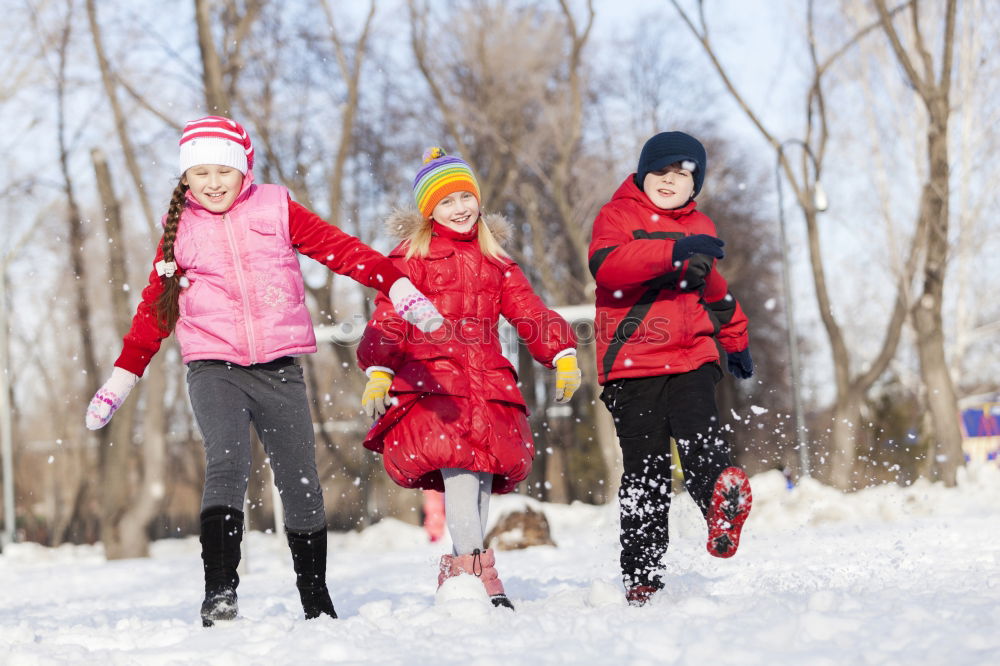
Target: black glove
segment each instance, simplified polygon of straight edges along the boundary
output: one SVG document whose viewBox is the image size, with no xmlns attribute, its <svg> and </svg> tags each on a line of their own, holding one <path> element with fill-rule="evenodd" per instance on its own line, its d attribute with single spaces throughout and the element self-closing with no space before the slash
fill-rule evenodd
<svg viewBox="0 0 1000 666">
<path fill-rule="evenodd" d="M 672 255 L 672 260 L 675 264 L 683 262 L 695 254 L 702 254 L 721 259 L 725 256 L 722 248 L 725 242 L 720 239 L 706 234 L 697 234 L 690 236 L 686 236 L 675 241 L 674 247 Z"/>
<path fill-rule="evenodd" d="M 754 373 L 754 364 L 748 347 L 740 351 L 727 353 L 727 364 L 729 372 L 734 376 L 740 379 L 749 379 Z"/>
</svg>

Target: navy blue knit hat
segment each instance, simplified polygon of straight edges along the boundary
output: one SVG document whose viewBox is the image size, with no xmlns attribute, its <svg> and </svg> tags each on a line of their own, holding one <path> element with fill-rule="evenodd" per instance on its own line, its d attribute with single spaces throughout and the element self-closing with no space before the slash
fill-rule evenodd
<svg viewBox="0 0 1000 666">
<path fill-rule="evenodd" d="M 694 188 L 692 197 L 697 196 L 701 189 L 707 167 L 707 155 L 704 147 L 697 139 L 683 132 L 674 131 L 659 133 L 648 140 L 642 148 L 635 177 L 636 186 L 642 191 L 645 177 L 648 173 L 658 171 L 672 164 L 686 160 L 694 161 L 695 167 L 693 171 Z"/>
</svg>

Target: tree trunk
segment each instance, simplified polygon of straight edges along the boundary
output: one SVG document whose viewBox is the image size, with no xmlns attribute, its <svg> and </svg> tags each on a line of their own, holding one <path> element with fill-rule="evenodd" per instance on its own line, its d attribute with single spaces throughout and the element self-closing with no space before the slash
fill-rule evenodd
<svg viewBox="0 0 1000 666">
<path fill-rule="evenodd" d="M 933 477 L 944 481 L 947 486 L 955 486 L 957 468 L 963 461 L 957 401 L 945 354 L 942 315 L 943 291 L 949 246 L 949 192 L 948 127 L 950 111 L 950 94 L 957 0 L 948 0 L 946 4 L 939 75 L 935 73 L 934 62 L 921 29 L 916 6 L 910 5 L 912 39 L 904 45 L 887 11 L 885 0 L 875 0 L 881 23 L 898 62 L 928 113 L 927 143 L 928 179 L 923 191 L 918 216 L 919 224 L 926 232 L 926 253 L 924 258 L 922 294 L 912 311 L 922 378 L 927 392 L 928 406 L 934 432 L 930 468 Z"/>
<path fill-rule="evenodd" d="M 927 253 L 925 260 L 923 293 L 912 311 L 922 378 L 927 389 L 927 400 L 935 435 L 932 444 L 931 476 L 935 480 L 940 480 L 950 487 L 955 486 L 957 468 L 964 461 L 956 396 L 945 353 L 942 311 L 944 278 L 948 248 L 948 179 L 947 122 L 946 118 L 943 124 L 932 125 L 928 143 L 928 155 L 931 169 L 922 200 L 920 215 L 926 218 L 928 232 Z"/>
<path fill-rule="evenodd" d="M 166 380 L 165 357 L 161 354 L 155 357 L 147 368 L 142 385 L 144 401 L 144 412 L 142 448 L 138 455 L 141 467 L 141 474 L 138 487 L 131 490 L 129 506 L 122 517 L 120 525 L 121 557 L 145 557 L 149 555 L 148 530 L 155 518 L 160 512 L 165 494 L 166 436 L 165 400 Z M 139 404 L 138 396 L 132 396 L 133 404 Z"/>
<path fill-rule="evenodd" d="M 543 454 L 548 456 L 545 480 L 548 501 L 557 503 L 566 504 L 571 501 L 571 487 L 567 475 L 569 467 L 566 447 L 572 443 L 573 430 L 570 418 L 559 417 L 555 421 L 546 415 L 544 419 L 548 427 L 548 445 Z M 544 414 L 547 410 L 547 405 L 540 408 Z"/>
<path fill-rule="evenodd" d="M 231 112 L 230 103 L 223 81 L 222 64 L 212 33 L 211 0 L 195 0 L 195 14 L 197 26 L 198 40 L 202 63 L 203 78 L 207 111 L 211 114 L 216 115 L 229 116 Z"/>
<path fill-rule="evenodd" d="M 75 324 L 80 337 L 80 353 L 86 378 L 84 392 L 88 397 L 97 391 L 102 380 L 98 365 L 90 321 L 90 302 L 86 292 L 87 278 L 87 264 L 85 257 L 86 234 L 80 208 L 76 198 L 73 179 L 69 163 L 70 153 L 66 135 L 66 69 L 71 26 L 68 21 L 60 36 L 60 41 L 57 47 L 58 62 L 57 89 L 57 135 L 60 169 L 67 209 L 66 220 L 68 228 L 68 244 L 71 273 L 73 279 L 74 301 L 76 320 Z M 100 467 L 110 448 L 110 430 L 106 428 L 93 433 L 97 446 L 97 456 Z M 86 482 L 77 495 L 78 504 L 74 506 L 73 519 L 79 518 L 83 511 L 83 499 L 88 496 Z"/>
<path fill-rule="evenodd" d="M 143 171 L 139 164 L 126 121 L 126 116 L 118 100 L 113 75 L 104 50 L 96 11 L 95 0 L 87 0 L 87 13 L 96 55 L 98 60 L 103 85 L 115 122 L 116 132 L 122 146 L 128 172 L 134 183 L 138 198 L 151 233 L 156 235 L 158 230 L 155 218 L 142 179 Z"/>
<path fill-rule="evenodd" d="M 527 494 L 535 496 L 539 499 L 547 499 L 548 495 L 545 486 L 545 482 L 548 477 L 548 468 L 551 460 L 544 450 L 548 447 L 549 435 L 542 427 L 544 420 L 544 415 L 540 415 L 537 408 L 538 402 L 535 386 L 535 374 L 534 361 L 523 341 L 517 338 L 517 373 L 519 387 L 529 412 L 529 425 L 533 434 L 538 433 L 533 437 L 535 446 L 535 456 L 529 475 L 525 481 Z"/>
<path fill-rule="evenodd" d="M 104 475 L 102 510 L 105 548 L 108 559 L 148 556 L 148 526 L 159 510 L 164 493 L 165 435 L 164 401 L 165 369 L 161 356 L 151 364 L 141 390 L 147 394 L 142 451 L 135 451 L 131 445 L 135 412 L 140 397 L 136 394 L 121 408 L 110 426 L 112 442 L 118 442 L 105 461 L 114 476 Z M 112 291 L 112 303 L 117 333 L 124 334 L 130 324 L 128 300 L 122 288 L 129 281 L 125 264 L 125 238 L 122 227 L 120 207 L 114 192 L 107 162 L 103 154 L 96 150 L 91 153 L 104 206 L 110 247 L 111 285 L 121 287 Z M 87 15 L 104 87 L 115 121 L 116 130 L 131 177 L 151 235 L 156 238 L 159 230 L 143 183 L 135 149 L 130 138 L 125 115 L 118 100 L 114 79 L 103 45 L 94 0 L 87 0 Z M 138 476 L 138 482 L 132 487 L 133 476 Z"/>
<path fill-rule="evenodd" d="M 583 374 L 584 381 L 589 388 L 587 392 L 592 398 L 590 410 L 594 427 L 594 434 L 606 470 L 604 496 L 608 502 L 617 497 L 617 493 L 623 471 L 623 461 L 615 427 L 611 415 L 599 398 L 603 387 L 597 382 L 596 366 L 596 349 L 592 341 L 578 346 L 578 362 Z"/>
<path fill-rule="evenodd" d="M 134 395 L 117 412 L 108 427 L 110 438 L 105 455 L 101 457 L 101 537 L 108 560 L 149 555 L 146 534 L 123 534 L 122 518 L 131 504 L 135 471 L 132 467 L 132 430 L 137 400 Z M 108 244 L 112 309 L 116 332 L 123 336 L 130 324 L 129 305 L 123 287 L 127 282 L 124 255 L 124 239 L 119 204 L 113 190 L 111 177 L 106 158 L 100 150 L 94 149 L 91 153 L 98 188 L 102 199 Z M 124 545 L 126 541 L 134 545 L 130 552 Z"/>
<path fill-rule="evenodd" d="M 832 421 L 829 442 L 829 483 L 840 490 L 856 490 L 863 485 L 856 476 L 857 435 L 860 418 L 860 407 L 864 392 L 849 389 L 846 394 L 839 394 L 832 408 Z"/>
</svg>

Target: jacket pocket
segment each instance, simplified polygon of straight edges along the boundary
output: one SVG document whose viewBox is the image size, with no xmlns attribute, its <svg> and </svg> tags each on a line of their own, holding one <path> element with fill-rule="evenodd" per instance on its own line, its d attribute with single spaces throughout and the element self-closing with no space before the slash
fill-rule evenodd
<svg viewBox="0 0 1000 666">
<path fill-rule="evenodd" d="M 447 252 L 426 257 L 423 261 L 427 288 L 432 291 L 439 291 L 457 287 L 459 274 L 457 262 L 452 249 Z"/>
<path fill-rule="evenodd" d="M 277 257 L 281 254 L 278 245 L 278 240 L 280 236 L 277 232 L 277 224 L 273 218 L 249 218 L 247 223 L 249 231 L 247 233 L 248 248 L 253 255 L 255 247 L 265 257 Z"/>
<path fill-rule="evenodd" d="M 268 218 L 249 218 L 248 225 L 251 230 L 259 234 L 266 236 L 274 236 L 277 232 L 276 222 L 272 219 Z"/>
</svg>

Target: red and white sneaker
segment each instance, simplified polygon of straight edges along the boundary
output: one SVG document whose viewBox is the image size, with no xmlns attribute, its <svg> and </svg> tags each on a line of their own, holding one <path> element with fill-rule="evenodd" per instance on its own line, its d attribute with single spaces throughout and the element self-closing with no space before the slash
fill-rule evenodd
<svg viewBox="0 0 1000 666">
<path fill-rule="evenodd" d="M 743 470 L 737 467 L 729 467 L 722 471 L 716 481 L 710 503 L 707 521 L 708 525 L 707 551 L 715 557 L 726 558 L 733 556 L 738 549 L 741 530 L 749 514 L 752 504 L 752 495 L 748 478 Z"/>
</svg>

